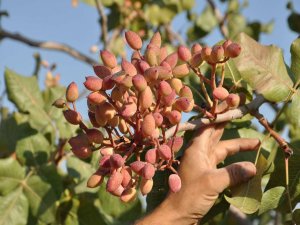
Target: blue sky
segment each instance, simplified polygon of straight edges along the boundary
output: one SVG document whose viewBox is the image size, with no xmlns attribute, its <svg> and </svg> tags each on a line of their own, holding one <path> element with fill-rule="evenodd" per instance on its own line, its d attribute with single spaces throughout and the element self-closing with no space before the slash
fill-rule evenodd
<svg viewBox="0 0 300 225">
<path fill-rule="evenodd" d="M 96 59 L 98 58 L 98 54 L 91 54 L 88 49 L 98 41 L 100 29 L 98 23 L 98 14 L 94 8 L 83 4 L 76 8 L 71 8 L 71 0 L 0 0 L 1 4 L 1 10 L 6 10 L 10 13 L 10 18 L 4 18 L 2 22 L 2 26 L 9 31 L 17 31 L 29 37 L 39 40 L 51 40 L 66 43 L 87 54 Z M 32 57 L 35 52 L 40 52 L 43 59 L 58 65 L 56 72 L 61 73 L 61 82 L 64 86 L 74 80 L 79 83 L 83 82 L 86 75 L 93 74 L 91 67 L 62 53 L 41 50 L 28 47 L 20 43 L 9 40 L 5 40 L 0 43 L 0 88 L 1 94 L 4 87 L 3 78 L 3 74 L 5 67 L 12 69 L 21 74 L 28 75 L 32 73 L 34 66 L 34 58 Z M 289 12 L 286 8 L 286 0 L 253 0 L 249 2 L 249 7 L 244 10 L 244 14 L 252 21 L 259 20 L 263 22 L 268 22 L 273 19 L 275 24 L 273 33 L 269 35 L 262 35 L 261 42 L 265 44 L 275 44 L 283 49 L 286 61 L 289 62 L 290 57 L 289 52 L 290 43 L 297 37 L 296 33 L 290 31 L 287 25 L 287 19 Z M 184 15 L 178 15 L 174 21 L 173 26 L 175 31 L 187 25 Z M 206 40 L 208 44 L 214 44 L 221 39 L 220 32 L 216 29 Z M 204 5 L 204 1 L 198 0 L 194 10 L 200 12 Z M 300 1 L 294 1 L 295 8 L 300 12 Z M 41 74 L 41 84 L 42 86 L 46 71 L 42 69 Z M 219 4 L 220 8 L 224 9 L 225 4 Z"/>
</svg>

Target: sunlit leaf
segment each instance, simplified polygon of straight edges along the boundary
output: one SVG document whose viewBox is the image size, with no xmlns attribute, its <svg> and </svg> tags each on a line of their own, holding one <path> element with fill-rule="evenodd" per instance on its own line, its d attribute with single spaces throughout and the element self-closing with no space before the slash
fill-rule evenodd
<svg viewBox="0 0 300 225">
<path fill-rule="evenodd" d="M 149 4 L 145 12 L 146 20 L 150 22 L 152 25 L 157 26 L 161 24 L 166 24 L 170 22 L 176 14 L 177 10 L 177 6 L 160 6 L 157 4 Z"/>
<path fill-rule="evenodd" d="M 247 182 L 233 188 L 232 189 L 232 195 L 231 197 L 225 196 L 225 197 L 228 202 L 236 207 L 244 213 L 249 214 L 255 213 L 258 209 L 259 209 L 262 196 L 262 192 L 261 188 L 257 188 L 261 186 L 261 182 L 262 176 L 266 168 L 267 162 L 264 156 L 260 155 L 257 165 L 257 174 L 251 179 Z"/>
<path fill-rule="evenodd" d="M 236 13 L 232 13 L 234 14 L 229 14 L 228 19 L 228 25 L 229 37 L 232 38 L 234 37 L 241 32 L 243 32 L 246 27 L 246 19 L 242 14 Z"/>
<path fill-rule="evenodd" d="M 261 214 L 266 212 L 269 210 L 277 208 L 280 202 L 280 197 L 285 191 L 285 187 L 279 186 L 277 187 L 275 187 L 268 190 L 264 193 L 263 194 L 260 207 L 259 208 L 259 214 Z"/>
<path fill-rule="evenodd" d="M 11 158 L 8 158 L 4 159 L 0 159 L 0 193 L 1 195 L 5 195 L 12 191 L 14 191 L 20 184 L 25 175 L 25 168 L 21 167 L 19 163 L 15 159 Z"/>
<path fill-rule="evenodd" d="M 195 0 L 180 0 L 181 5 L 184 10 L 187 10 L 192 8 L 195 4 Z"/>
<path fill-rule="evenodd" d="M 235 64 L 241 75 L 244 80 L 254 89 L 259 93 L 263 95 L 267 100 L 274 102 L 279 102 L 285 100 L 292 89 L 293 83 L 288 74 L 286 68 L 285 64 L 283 60 L 282 51 L 278 47 L 272 46 L 264 46 L 258 43 L 245 34 L 243 33 L 238 36 L 237 41 L 241 46 L 242 50 L 240 56 L 234 59 Z"/>
<path fill-rule="evenodd" d="M 27 224 L 28 210 L 28 202 L 25 196 L 22 191 L 22 188 L 19 188 L 4 197 L 0 197 L 0 225 L 20 225 Z"/>
<path fill-rule="evenodd" d="M 290 132 L 291 138 L 298 138 L 297 134 L 299 134 L 300 120 L 299 111 L 300 113 L 300 92 L 298 89 L 296 93 L 295 92 L 292 98 L 292 101 L 286 109 L 285 111 L 286 119 L 290 128 Z"/>
<path fill-rule="evenodd" d="M 291 71 L 292 71 L 295 78 L 295 82 L 298 82 L 300 78 L 300 44 L 300 38 L 296 38 L 298 39 L 294 40 L 290 48 L 291 56 Z"/>
<path fill-rule="evenodd" d="M 29 122 L 32 127 L 35 128 L 44 134 L 48 133 L 52 133 L 53 136 L 55 136 L 55 127 L 52 123 L 52 119 L 44 109 L 44 103 L 41 92 L 39 88 L 38 83 L 36 76 L 29 76 L 31 77 L 22 76 L 9 69 L 5 69 L 5 79 L 8 96 L 9 100 L 12 101 L 21 112 L 30 112 L 29 118 Z M 54 139 L 56 137 L 51 137 Z"/>
<path fill-rule="evenodd" d="M 213 11 L 211 7 L 207 5 L 201 13 L 197 19 L 195 24 L 197 27 L 197 28 L 202 30 L 204 32 L 198 37 L 200 38 L 204 36 L 213 30 L 218 24 L 217 18 L 215 16 Z"/>
<path fill-rule="evenodd" d="M 59 98 L 64 98 L 65 92 L 65 87 L 58 86 L 56 87 L 47 88 L 44 92 L 43 90 L 43 97 L 45 104 L 44 109 L 52 120 L 58 130 L 60 139 L 61 138 L 69 138 L 74 134 L 77 127 L 68 123 L 65 119 L 64 117 L 61 109 L 58 109 L 52 105 L 55 100 Z"/>
<path fill-rule="evenodd" d="M 8 96 L 9 100 L 12 101 L 21 112 L 30 112 L 32 108 L 40 108 L 44 106 L 44 104 L 40 90 L 38 84 L 38 80 L 37 82 L 36 76 L 32 76 L 28 77 L 22 76 L 9 69 L 5 69 L 5 79 Z"/>
</svg>

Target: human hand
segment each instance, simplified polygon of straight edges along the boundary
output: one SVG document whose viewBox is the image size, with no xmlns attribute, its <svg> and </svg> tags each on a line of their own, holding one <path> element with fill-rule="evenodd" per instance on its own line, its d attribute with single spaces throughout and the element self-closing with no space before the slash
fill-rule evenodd
<svg viewBox="0 0 300 225">
<path fill-rule="evenodd" d="M 164 201 L 149 215 L 137 223 L 139 225 L 178 224 L 182 225 L 187 224 L 196 224 L 211 208 L 217 199 L 219 194 L 226 188 L 245 182 L 256 174 L 256 168 L 254 164 L 250 162 L 240 162 L 229 165 L 223 168 L 217 169 L 217 165 L 227 157 L 241 151 L 248 151 L 257 150 L 260 144 L 258 139 L 243 138 L 219 141 L 223 133 L 225 124 L 218 124 L 209 126 L 200 130 L 198 134 L 194 137 L 185 152 L 178 172 L 182 182 L 182 186 L 179 192 L 175 193 L 170 193 Z"/>
</svg>

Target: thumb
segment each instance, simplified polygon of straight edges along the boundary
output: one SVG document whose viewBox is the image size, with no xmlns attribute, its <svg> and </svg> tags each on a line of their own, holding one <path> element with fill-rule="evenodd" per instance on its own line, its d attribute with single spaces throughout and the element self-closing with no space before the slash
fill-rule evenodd
<svg viewBox="0 0 300 225">
<path fill-rule="evenodd" d="M 245 182 L 246 182 L 256 174 L 256 168 L 254 164 L 250 162 L 239 162 L 227 166 L 223 168 L 216 170 L 215 175 L 216 182 L 215 182 L 217 190 L 220 193 L 225 189 L 239 184 Z"/>
</svg>

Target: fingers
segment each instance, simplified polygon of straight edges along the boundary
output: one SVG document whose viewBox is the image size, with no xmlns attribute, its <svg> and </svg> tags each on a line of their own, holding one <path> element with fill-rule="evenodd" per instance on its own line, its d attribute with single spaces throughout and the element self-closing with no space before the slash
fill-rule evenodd
<svg viewBox="0 0 300 225">
<path fill-rule="evenodd" d="M 200 129 L 198 133 L 195 135 L 194 139 L 193 144 L 201 144 L 207 147 L 208 149 L 210 146 L 211 142 L 216 143 L 218 143 L 223 133 L 226 122 L 225 123 L 213 124 L 208 125 Z"/>
<path fill-rule="evenodd" d="M 211 139 L 213 142 L 213 143 L 217 144 L 220 140 L 223 134 L 225 126 L 226 126 L 227 122 L 222 122 L 224 123 L 219 123 L 215 125 L 215 130 L 211 138 Z"/>
<path fill-rule="evenodd" d="M 215 186 L 216 190 L 220 193 L 227 188 L 230 187 L 240 184 L 247 181 L 254 176 L 255 176 L 256 172 L 256 168 L 254 164 L 250 162 L 239 162 L 227 166 L 223 168 L 219 169 L 216 170 L 212 175 L 214 176 Z"/>
<path fill-rule="evenodd" d="M 221 162 L 228 156 L 233 155 L 241 151 L 253 151 L 258 149 L 260 145 L 260 140 L 255 138 L 237 138 L 239 139 L 234 139 L 222 141 L 218 143 L 215 149 L 216 160 L 218 164 L 219 163 Z"/>
<path fill-rule="evenodd" d="M 199 129 L 199 131 L 197 131 L 195 137 L 194 135 L 194 139 L 200 142 L 204 141 L 205 142 L 207 141 L 212 134 L 213 130 L 214 130 L 214 126 L 211 124 L 212 125 L 208 125 Z"/>
</svg>

